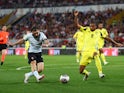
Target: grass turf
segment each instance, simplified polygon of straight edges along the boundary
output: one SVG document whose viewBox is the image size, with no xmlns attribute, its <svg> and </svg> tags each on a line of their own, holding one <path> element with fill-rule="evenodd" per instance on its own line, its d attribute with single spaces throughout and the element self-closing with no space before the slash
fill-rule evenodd
<svg viewBox="0 0 124 93">
<path fill-rule="evenodd" d="M 90 78 L 89 76 L 88 81 L 83 81 L 83 76 L 79 74 L 79 63 L 76 63 L 75 56 L 73 55 L 50 56 L 46 55 L 42 57 L 44 57 L 45 69 L 42 73 L 46 74 L 45 75 L 45 77 L 40 83 L 36 83 L 36 81 L 34 77 L 31 77 L 28 84 L 24 84 L 23 81 L 24 77 L 24 73 L 29 72 L 30 70 L 30 68 L 27 62 L 28 61 L 24 59 L 24 56 L 7 56 L 6 58 L 6 62 L 2 65 L 4 66 L 0 66 L 0 93 L 118 93 L 116 92 L 121 93 L 124 91 L 124 72 L 123 74 L 124 68 L 124 56 L 112 57 L 106 57 L 109 64 L 105 66 L 103 64 L 103 71 L 106 75 L 107 76 L 103 79 L 98 78 L 98 74 L 94 61 L 90 64 L 87 67 L 87 71 L 88 69 L 91 73 Z M 67 84 L 63 84 L 59 82 L 59 78 L 61 74 L 67 74 L 70 76 L 70 80 Z M 20 70 L 15 70 L 19 67 L 25 67 Z"/>
</svg>

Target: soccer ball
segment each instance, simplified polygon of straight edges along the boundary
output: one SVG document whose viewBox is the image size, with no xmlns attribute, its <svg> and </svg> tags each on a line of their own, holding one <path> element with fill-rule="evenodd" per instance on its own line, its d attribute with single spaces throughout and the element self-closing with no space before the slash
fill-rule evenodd
<svg viewBox="0 0 124 93">
<path fill-rule="evenodd" d="M 64 83 L 68 83 L 70 79 L 70 77 L 66 74 L 62 75 L 60 77 L 60 82 Z"/>
</svg>

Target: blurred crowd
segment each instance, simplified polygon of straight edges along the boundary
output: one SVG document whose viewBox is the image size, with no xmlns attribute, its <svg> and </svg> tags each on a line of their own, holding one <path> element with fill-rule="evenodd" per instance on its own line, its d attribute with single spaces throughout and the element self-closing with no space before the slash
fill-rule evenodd
<svg viewBox="0 0 124 93">
<path fill-rule="evenodd" d="M 22 38 L 25 33 L 26 30 L 30 30 L 32 26 L 37 26 L 41 29 L 40 30 L 44 32 L 50 41 L 50 46 L 53 47 L 60 47 L 64 45 L 65 45 L 68 47 L 75 47 L 75 42 L 73 38 L 72 38 L 74 34 L 77 30 L 77 29 L 74 24 L 74 18 L 73 13 L 67 12 L 63 13 L 57 13 L 53 14 L 49 13 L 45 14 L 37 13 L 31 13 L 18 23 L 11 27 L 13 28 L 9 29 L 10 33 L 10 38 L 13 39 L 17 39 Z M 107 20 L 113 16 L 114 16 L 123 10 L 117 8 L 116 10 L 110 9 L 104 11 L 100 11 L 96 12 L 94 11 L 80 12 L 79 17 L 80 22 L 83 26 L 87 26 L 89 24 L 91 20 L 96 20 L 96 23 L 100 21 L 102 21 L 105 25 L 105 27 L 108 31 L 110 37 L 118 42 L 123 43 L 124 43 L 124 18 L 120 21 L 122 22 L 117 22 L 115 19 L 112 24 L 108 25 L 106 23 Z M 106 47 L 113 46 L 111 43 L 106 42 Z"/>
<path fill-rule="evenodd" d="M 59 6 L 68 6 L 77 5 L 75 6 L 82 5 L 90 5 L 105 4 L 120 4 L 124 3 L 124 0 L 0 0 L 0 7 L 1 9 L 8 8 L 29 8 L 44 7 L 52 7 L 56 6 L 54 7 Z"/>
</svg>

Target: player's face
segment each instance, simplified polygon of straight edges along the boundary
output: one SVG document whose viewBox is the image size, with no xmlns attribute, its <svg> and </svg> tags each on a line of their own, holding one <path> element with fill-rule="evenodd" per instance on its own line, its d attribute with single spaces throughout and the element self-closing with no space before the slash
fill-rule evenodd
<svg viewBox="0 0 124 93">
<path fill-rule="evenodd" d="M 96 25 L 93 23 L 91 23 L 90 26 L 91 31 L 94 31 L 96 29 Z"/>
<path fill-rule="evenodd" d="M 6 25 L 5 27 L 4 25 L 2 28 L 2 31 L 6 31 L 7 29 Z"/>
<path fill-rule="evenodd" d="M 39 35 L 39 30 L 35 30 L 37 31 L 32 31 L 32 33 L 34 37 L 38 37 Z"/>
<path fill-rule="evenodd" d="M 101 22 L 98 26 L 99 29 L 103 28 L 103 24 Z"/>
</svg>

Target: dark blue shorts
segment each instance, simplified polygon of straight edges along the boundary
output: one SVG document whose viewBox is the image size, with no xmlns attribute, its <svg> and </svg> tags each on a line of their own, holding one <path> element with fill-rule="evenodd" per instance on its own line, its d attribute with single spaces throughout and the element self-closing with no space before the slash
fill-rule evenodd
<svg viewBox="0 0 124 93">
<path fill-rule="evenodd" d="M 28 53 L 28 62 L 30 65 L 31 61 L 37 60 L 36 61 L 37 63 L 42 62 L 43 62 L 42 53 L 43 52 L 38 52 L 40 53 Z"/>
</svg>

